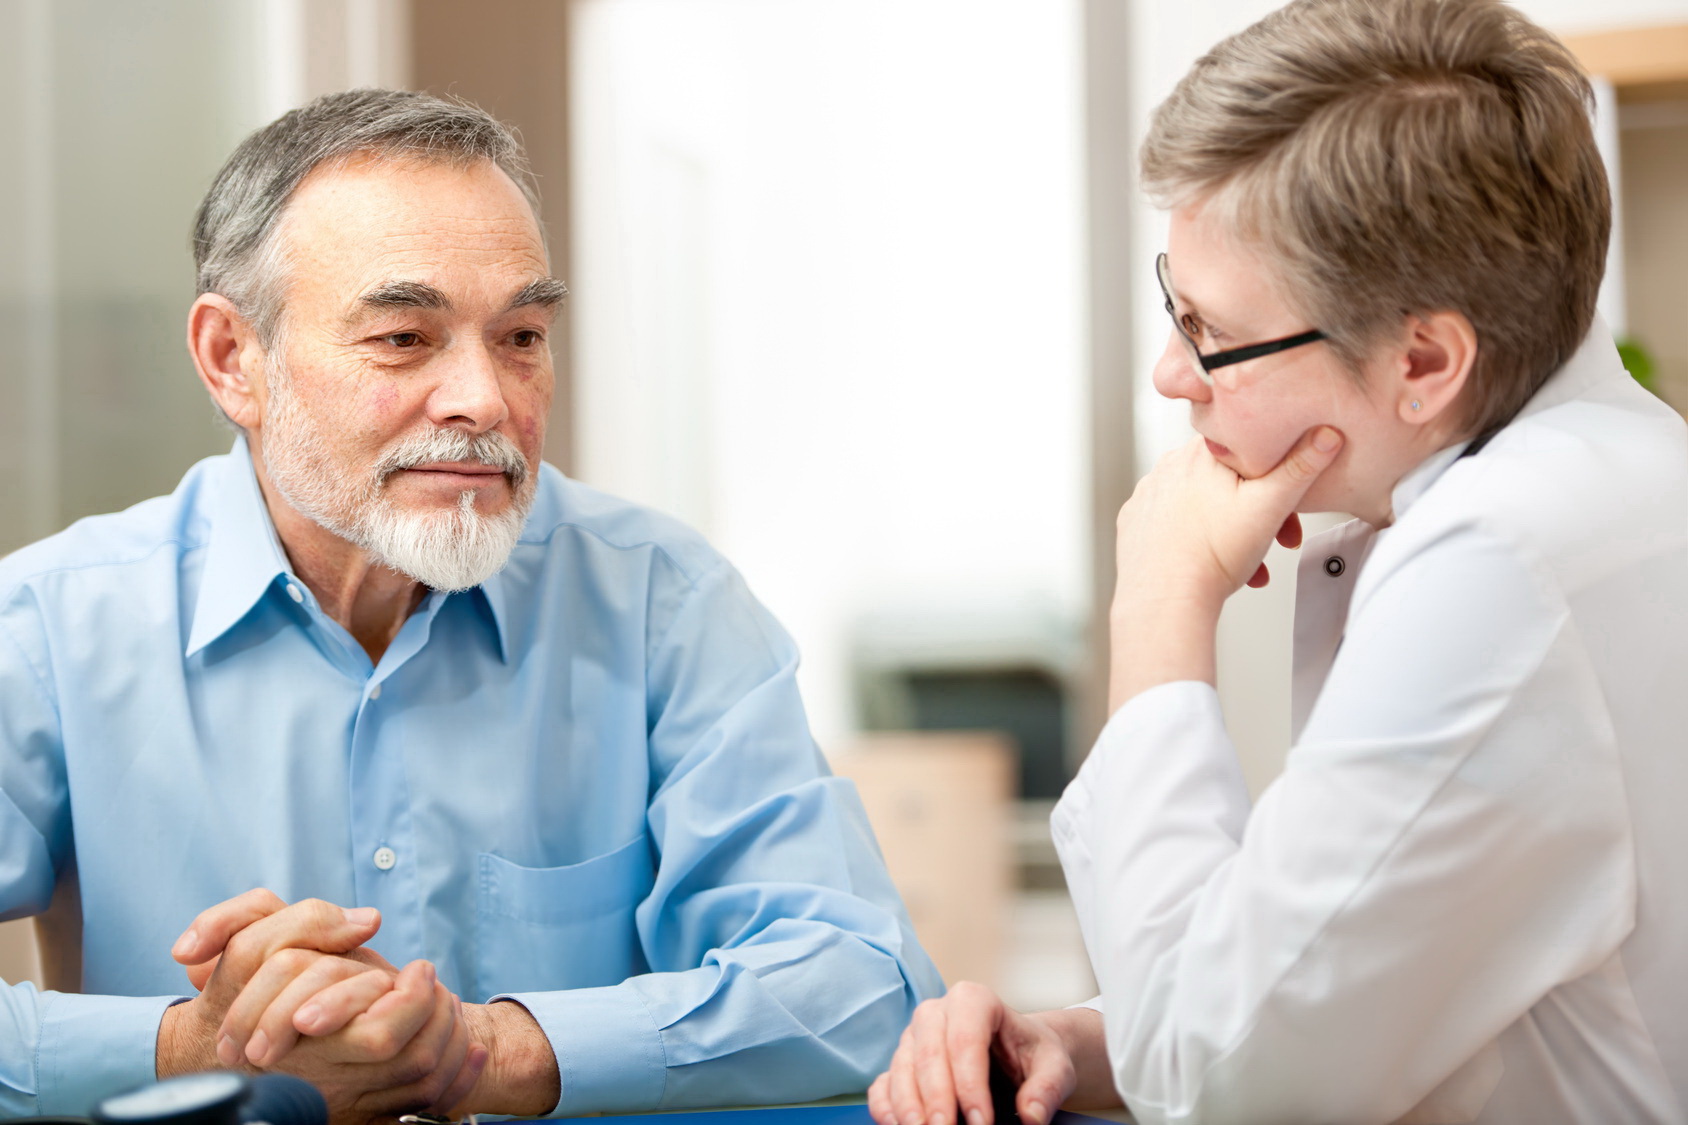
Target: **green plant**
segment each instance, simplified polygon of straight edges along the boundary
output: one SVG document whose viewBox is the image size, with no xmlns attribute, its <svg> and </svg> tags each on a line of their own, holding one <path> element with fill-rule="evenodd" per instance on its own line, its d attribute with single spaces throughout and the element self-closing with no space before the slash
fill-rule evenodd
<svg viewBox="0 0 1688 1125">
<path fill-rule="evenodd" d="M 1651 353 L 1634 337 L 1627 336 L 1616 342 L 1621 361 L 1626 370 L 1633 376 L 1640 385 L 1654 394 L 1658 393 L 1656 365 Z"/>
</svg>

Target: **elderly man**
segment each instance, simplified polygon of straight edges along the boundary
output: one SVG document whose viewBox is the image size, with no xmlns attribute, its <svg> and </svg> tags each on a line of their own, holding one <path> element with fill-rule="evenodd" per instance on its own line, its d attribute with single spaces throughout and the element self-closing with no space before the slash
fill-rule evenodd
<svg viewBox="0 0 1688 1125">
<path fill-rule="evenodd" d="M 889 883 L 852 789 L 829 776 L 805 727 L 791 643 L 722 558 L 674 522 L 568 481 L 539 460 L 553 381 L 547 338 L 564 286 L 550 276 L 529 174 L 511 134 L 481 111 L 417 94 L 361 91 L 318 99 L 243 142 L 208 193 L 194 231 L 200 293 L 189 314 L 188 347 L 210 396 L 242 433 L 230 454 L 194 465 L 174 494 L 77 525 L 0 562 L 0 912 L 81 914 L 82 995 L 0 988 L 0 1112 L 79 1113 L 112 1089 L 211 1065 L 275 1066 L 317 1081 L 345 1121 L 416 1109 L 558 1114 L 810 1098 L 859 1089 L 886 1060 L 914 1004 L 941 989 Z"/>
</svg>

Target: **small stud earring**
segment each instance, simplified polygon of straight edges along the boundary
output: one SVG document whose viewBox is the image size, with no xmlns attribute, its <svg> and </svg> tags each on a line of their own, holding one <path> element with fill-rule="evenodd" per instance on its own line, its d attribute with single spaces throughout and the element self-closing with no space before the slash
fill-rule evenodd
<svg viewBox="0 0 1688 1125">
<path fill-rule="evenodd" d="M 1415 399 L 1411 401 L 1410 408 L 1414 411 L 1419 411 L 1422 405 L 1420 401 Z"/>
</svg>

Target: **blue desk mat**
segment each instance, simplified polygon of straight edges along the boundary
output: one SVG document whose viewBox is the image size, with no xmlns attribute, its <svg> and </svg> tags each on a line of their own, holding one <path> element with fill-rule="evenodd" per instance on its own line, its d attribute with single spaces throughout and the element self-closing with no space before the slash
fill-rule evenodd
<svg viewBox="0 0 1688 1125">
<path fill-rule="evenodd" d="M 865 1104 L 804 1107 L 779 1107 L 616 1116 L 599 1118 L 603 1125 L 873 1125 L 873 1120 Z M 1051 1125 L 1116 1125 L 1114 1121 L 1066 1111 L 1057 1111 Z M 550 1119 L 582 1121 L 586 1118 Z"/>
</svg>

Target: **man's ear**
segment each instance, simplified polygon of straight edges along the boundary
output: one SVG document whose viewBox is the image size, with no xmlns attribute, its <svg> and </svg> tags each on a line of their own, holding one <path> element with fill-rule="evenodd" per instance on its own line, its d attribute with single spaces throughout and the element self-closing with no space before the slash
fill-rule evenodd
<svg viewBox="0 0 1688 1125">
<path fill-rule="evenodd" d="M 200 294 L 190 309 L 187 328 L 187 345 L 198 374 L 213 399 L 233 423 L 246 431 L 262 419 L 263 406 L 260 374 L 265 362 L 266 354 L 251 326 L 227 298 L 215 293 Z"/>
<path fill-rule="evenodd" d="M 1478 342 L 1474 327 L 1464 314 L 1450 309 L 1409 316 L 1400 381 L 1390 390 L 1397 399 L 1396 413 L 1404 423 L 1424 425 L 1439 421 L 1444 427 L 1456 422 L 1458 401 L 1476 361 Z"/>
</svg>

